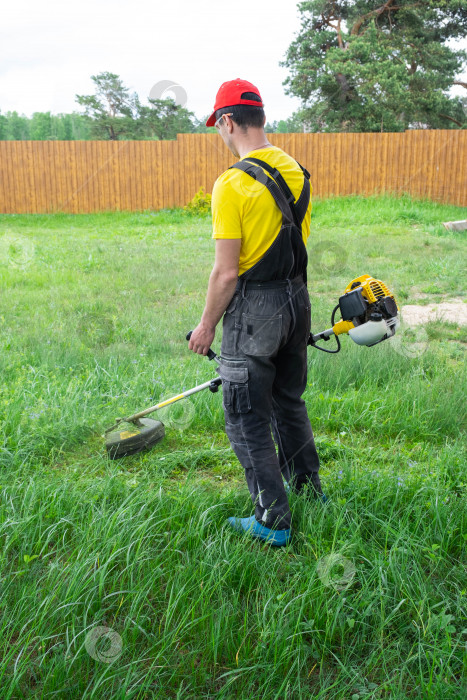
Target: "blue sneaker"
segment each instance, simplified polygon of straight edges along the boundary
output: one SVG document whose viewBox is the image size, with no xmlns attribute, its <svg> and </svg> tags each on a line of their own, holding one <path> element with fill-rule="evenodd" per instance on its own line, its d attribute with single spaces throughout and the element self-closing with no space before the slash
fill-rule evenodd
<svg viewBox="0 0 467 700">
<path fill-rule="evenodd" d="M 242 518 L 232 517 L 228 518 L 228 523 L 234 530 L 243 534 L 248 534 L 255 538 L 261 539 L 269 544 L 277 546 L 285 546 L 291 539 L 290 529 L 278 530 L 274 530 L 261 525 L 256 519 L 254 515 L 248 518 Z"/>
</svg>

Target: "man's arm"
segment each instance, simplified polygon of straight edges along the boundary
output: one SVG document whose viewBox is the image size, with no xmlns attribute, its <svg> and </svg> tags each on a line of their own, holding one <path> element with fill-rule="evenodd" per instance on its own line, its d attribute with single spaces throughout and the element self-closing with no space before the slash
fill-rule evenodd
<svg viewBox="0 0 467 700">
<path fill-rule="evenodd" d="M 236 239 L 216 239 L 216 249 L 214 266 L 210 276 L 208 287 L 205 307 L 199 324 L 194 330 L 189 342 L 189 349 L 199 354 L 206 355 L 214 339 L 216 326 L 223 315 L 233 295 L 238 277 L 240 249 L 241 245 L 241 238 Z"/>
</svg>

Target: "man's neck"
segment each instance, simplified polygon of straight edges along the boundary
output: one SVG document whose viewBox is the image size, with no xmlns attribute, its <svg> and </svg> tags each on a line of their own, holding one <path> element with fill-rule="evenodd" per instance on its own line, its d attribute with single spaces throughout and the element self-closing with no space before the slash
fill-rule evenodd
<svg viewBox="0 0 467 700">
<path fill-rule="evenodd" d="M 273 145 L 268 142 L 266 135 L 264 131 L 261 133 L 255 134 L 255 137 L 242 140 L 237 146 L 238 153 L 240 158 L 242 158 L 246 155 L 252 151 L 270 147 Z"/>
<path fill-rule="evenodd" d="M 240 158 L 242 158 L 253 151 L 259 150 L 272 147 L 272 144 L 268 143 L 258 146 L 251 147 L 244 150 L 239 151 Z"/>
</svg>

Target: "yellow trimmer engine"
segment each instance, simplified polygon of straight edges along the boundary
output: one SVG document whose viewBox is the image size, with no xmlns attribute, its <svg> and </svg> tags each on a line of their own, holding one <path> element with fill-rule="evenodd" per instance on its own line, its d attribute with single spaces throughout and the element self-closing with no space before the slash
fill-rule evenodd
<svg viewBox="0 0 467 700">
<path fill-rule="evenodd" d="M 365 274 L 355 279 L 347 286 L 343 295 L 339 298 L 339 302 L 332 312 L 332 328 L 311 336 L 307 343 L 318 349 L 331 353 L 339 352 L 340 346 L 339 335 L 347 333 L 356 344 L 368 346 L 372 346 L 393 336 L 400 323 L 398 306 L 394 296 L 383 282 Z M 321 340 L 327 341 L 331 336 L 335 336 L 337 341 L 337 350 L 328 350 L 315 344 Z M 335 324 L 335 314 L 339 308 L 342 319 Z"/>
</svg>

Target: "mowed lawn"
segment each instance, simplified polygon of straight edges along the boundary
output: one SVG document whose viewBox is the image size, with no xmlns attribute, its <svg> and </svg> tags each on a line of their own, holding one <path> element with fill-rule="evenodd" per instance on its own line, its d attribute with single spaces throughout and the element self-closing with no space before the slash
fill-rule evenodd
<svg viewBox="0 0 467 700">
<path fill-rule="evenodd" d="M 209 217 L 176 210 L 161 212 L 0 216 L 0 535 L 0 698 L 13 698 L 206 698 L 277 699 L 463 698 L 467 696 L 467 610 L 465 392 L 465 328 L 454 320 L 412 328 L 403 325 L 396 338 L 371 348 L 359 347 L 345 336 L 338 356 L 309 349 L 309 380 L 305 397 L 322 463 L 322 483 L 329 500 L 325 505 L 292 495 L 293 539 L 289 547 L 277 549 L 240 538 L 224 526 L 227 516 L 253 513 L 242 471 L 224 435 L 221 393 L 202 392 L 165 413 L 166 438 L 151 451 L 121 460 L 108 460 L 102 434 L 117 416 L 127 415 L 217 375 L 213 363 L 188 351 L 184 335 L 199 322 L 214 251 Z M 365 272 L 385 281 L 401 306 L 465 299 L 466 233 L 447 232 L 440 222 L 466 218 L 465 209 L 408 199 L 347 197 L 315 202 L 309 244 L 309 285 L 314 333 L 330 326 L 330 313 L 349 282 Z M 221 347 L 219 328 L 213 349 Z"/>
</svg>

